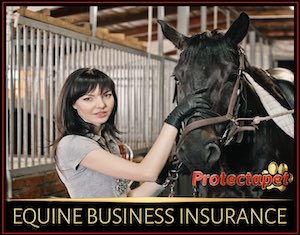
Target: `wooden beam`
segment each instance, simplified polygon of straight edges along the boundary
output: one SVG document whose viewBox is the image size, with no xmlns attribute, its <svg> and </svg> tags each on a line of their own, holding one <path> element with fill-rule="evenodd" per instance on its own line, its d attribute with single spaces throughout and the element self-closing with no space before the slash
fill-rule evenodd
<svg viewBox="0 0 300 235">
<path fill-rule="evenodd" d="M 139 38 L 140 41 L 145 41 L 147 37 L 147 30 L 146 26 L 141 26 L 143 27 L 136 28 L 132 30 L 126 30 L 125 34 L 133 36 Z M 190 18 L 189 34 L 191 34 L 200 33 L 200 27 L 201 23 L 199 17 L 192 17 L 194 18 Z M 219 18 L 218 29 L 225 29 L 226 27 L 226 17 L 224 16 L 220 16 Z M 212 30 L 213 28 L 213 16 L 212 14 L 208 16 L 208 23 L 207 21 L 208 30 Z M 156 40 L 157 32 L 157 25 L 156 23 L 152 25 L 153 29 L 153 33 L 152 31 L 153 40 Z M 176 20 L 174 20 L 167 23 L 171 24 L 175 29 L 177 24 Z"/>
<path fill-rule="evenodd" d="M 47 11 L 42 13 L 29 11 L 26 6 L 21 6 L 19 10 L 17 11 L 21 14 L 20 15 L 39 21 L 49 24 L 57 26 L 63 28 L 73 31 L 81 33 L 87 35 L 91 35 L 89 24 L 85 24 L 84 27 L 79 27 L 54 17 L 49 16 Z"/>
<path fill-rule="evenodd" d="M 121 32 L 125 33 L 125 35 L 129 36 L 138 37 L 145 37 L 147 34 L 147 26 L 141 26 L 139 27 L 135 27 L 132 29 L 113 30 L 110 32 Z M 195 17 L 191 17 L 189 22 L 190 26 L 189 28 L 190 30 L 198 27 L 198 32 L 200 32 L 200 26 L 201 24 L 199 16 Z M 223 15 L 219 16 L 219 22 L 220 20 L 218 27 L 220 29 L 222 29 L 226 27 L 227 26 L 223 24 L 226 20 L 225 16 L 221 16 Z M 208 25 L 212 30 L 213 22 L 213 16 L 211 13 L 208 17 Z M 156 22 L 154 22 L 152 26 L 153 31 L 153 35 L 156 35 L 157 33 L 157 28 L 158 26 Z M 168 25 L 169 24 L 175 28 L 177 27 L 177 21 L 175 20 L 171 20 L 173 21 L 168 21 Z M 139 40 L 145 41 L 144 40 L 144 39 L 145 38 Z M 220 24 L 222 24 L 221 26 L 220 28 Z"/>
<path fill-rule="evenodd" d="M 294 24 L 294 20 L 282 20 L 284 19 L 276 21 L 272 20 L 268 20 L 258 21 L 253 22 L 253 25 L 258 29 L 267 29 L 280 30 L 286 28 L 294 28 L 295 22 Z"/>
<path fill-rule="evenodd" d="M 259 5 L 257 6 L 240 6 L 242 7 L 237 6 L 234 8 L 238 11 L 247 13 L 249 16 L 254 15 L 267 15 L 265 16 L 272 15 L 279 15 L 277 16 L 284 15 L 293 15 L 294 13 L 290 8 L 289 10 L 289 6 L 263 6 Z"/>
<path fill-rule="evenodd" d="M 51 12 L 51 16 L 54 17 L 62 17 L 69 16 L 77 14 L 86 13 L 88 14 L 89 12 L 89 6 L 84 6 L 83 4 L 77 5 L 73 4 L 69 6 L 64 6 L 56 9 L 52 9 Z M 102 10 L 107 9 L 109 9 L 116 6 L 110 6 L 102 5 L 98 7 Z"/>
<path fill-rule="evenodd" d="M 274 38 L 272 37 L 278 38 L 287 37 L 294 38 L 294 32 L 292 31 L 285 31 L 287 32 L 282 31 L 278 32 L 280 31 L 273 31 L 269 32 L 264 32 L 264 33 L 267 37 Z"/>
<path fill-rule="evenodd" d="M 148 8 L 147 7 L 144 9 L 142 9 L 138 11 L 135 9 L 131 9 L 129 10 L 125 13 L 121 13 L 110 15 L 100 15 L 98 18 L 99 24 L 97 24 L 102 26 L 100 27 L 104 27 L 106 26 L 115 24 L 128 23 L 132 21 L 145 20 L 147 19 L 148 12 Z M 165 17 L 169 15 L 176 14 L 177 14 L 177 6 L 165 6 Z M 157 6 L 153 6 L 153 18 L 157 18 Z M 191 11 L 195 11 L 199 10 L 200 12 L 200 7 L 198 6 L 191 6 Z"/>
</svg>

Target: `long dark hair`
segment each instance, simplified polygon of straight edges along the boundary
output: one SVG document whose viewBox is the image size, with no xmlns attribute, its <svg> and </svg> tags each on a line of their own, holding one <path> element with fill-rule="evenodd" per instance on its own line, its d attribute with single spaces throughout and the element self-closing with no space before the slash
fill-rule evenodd
<svg viewBox="0 0 300 235">
<path fill-rule="evenodd" d="M 92 124 L 86 122 L 78 115 L 77 111 L 73 108 L 73 104 L 75 103 L 77 99 L 86 94 L 94 90 L 99 86 L 100 90 L 102 90 L 106 88 L 111 90 L 114 98 L 114 106 L 111 114 L 109 118 L 105 124 L 103 124 L 102 132 L 106 132 L 116 139 L 119 139 L 117 134 L 121 134 L 120 133 L 115 124 L 115 117 L 117 110 L 118 102 L 115 90 L 115 85 L 112 79 L 107 75 L 99 70 L 95 69 L 87 68 L 81 68 L 71 73 L 66 80 L 62 88 L 58 99 L 57 106 L 56 115 L 57 125 L 59 136 L 54 144 L 55 148 L 57 144 L 65 135 L 79 135 L 84 136 L 89 133 L 95 133 L 95 126 Z"/>
</svg>

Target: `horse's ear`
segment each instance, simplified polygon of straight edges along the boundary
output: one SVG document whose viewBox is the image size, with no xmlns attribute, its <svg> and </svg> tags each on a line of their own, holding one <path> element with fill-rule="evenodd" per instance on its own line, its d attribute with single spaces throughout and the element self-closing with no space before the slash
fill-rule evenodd
<svg viewBox="0 0 300 235">
<path fill-rule="evenodd" d="M 242 41 L 246 35 L 247 34 L 250 22 L 249 16 L 245 13 L 243 11 L 240 15 L 233 23 L 225 34 L 224 37 L 227 41 L 235 45 L 236 45 Z"/>
<path fill-rule="evenodd" d="M 186 46 L 187 48 L 187 43 L 188 37 L 187 37 L 180 33 L 170 26 L 165 22 L 161 20 L 157 20 L 157 21 L 160 25 L 162 29 L 162 31 L 165 37 L 172 42 L 175 46 L 177 48 L 180 50 L 183 50 Z"/>
</svg>

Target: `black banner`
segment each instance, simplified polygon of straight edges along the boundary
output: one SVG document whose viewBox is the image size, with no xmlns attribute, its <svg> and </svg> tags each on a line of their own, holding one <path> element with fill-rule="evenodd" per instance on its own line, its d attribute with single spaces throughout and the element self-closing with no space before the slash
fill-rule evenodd
<svg viewBox="0 0 300 235">
<path fill-rule="evenodd" d="M 6 202 L 5 212 L 6 216 L 5 226 L 5 232 L 47 232 L 51 231 L 60 232 L 87 232 L 92 231 L 103 232 L 164 232 L 168 231 L 187 232 L 219 232 L 238 231 L 243 232 L 247 231 L 266 232 L 296 232 L 296 209 L 294 200 L 226 200 L 190 200 L 185 201 L 174 198 L 169 200 L 165 199 L 160 202 L 158 197 L 154 202 L 139 203 L 131 202 L 91 201 L 73 201 L 63 200 L 46 201 L 38 200 L 24 201 L 14 200 Z"/>
</svg>

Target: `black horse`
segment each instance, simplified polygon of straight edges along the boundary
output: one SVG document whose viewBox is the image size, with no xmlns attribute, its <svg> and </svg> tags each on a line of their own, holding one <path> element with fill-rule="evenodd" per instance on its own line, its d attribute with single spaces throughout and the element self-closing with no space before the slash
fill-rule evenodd
<svg viewBox="0 0 300 235">
<path fill-rule="evenodd" d="M 242 12 L 224 35 L 216 30 L 206 32 L 189 37 L 183 35 L 164 22 L 159 20 L 164 36 L 172 42 L 181 52 L 180 57 L 173 74 L 176 82 L 176 92 L 175 97 L 178 102 L 190 92 L 201 89 L 206 89 L 207 97 L 212 106 L 211 111 L 204 113 L 195 113 L 185 121 L 183 130 L 179 136 L 174 161 L 179 160 L 182 164 L 175 164 L 179 173 L 179 183 L 181 177 L 188 176 L 190 191 L 180 190 L 174 193 L 178 196 L 188 196 L 193 192 L 195 196 L 202 197 L 281 198 L 293 198 L 295 193 L 293 178 L 295 171 L 293 127 L 294 123 L 293 108 L 294 103 L 290 104 L 285 97 L 292 95 L 280 92 L 280 85 L 263 70 L 250 65 L 242 49 L 239 44 L 247 34 L 249 25 L 249 16 Z M 276 111 L 272 114 L 268 113 L 253 85 L 253 81 L 278 102 L 279 106 L 287 111 Z M 274 122 L 274 118 L 283 116 L 292 118 L 292 133 L 287 134 Z"/>
</svg>

